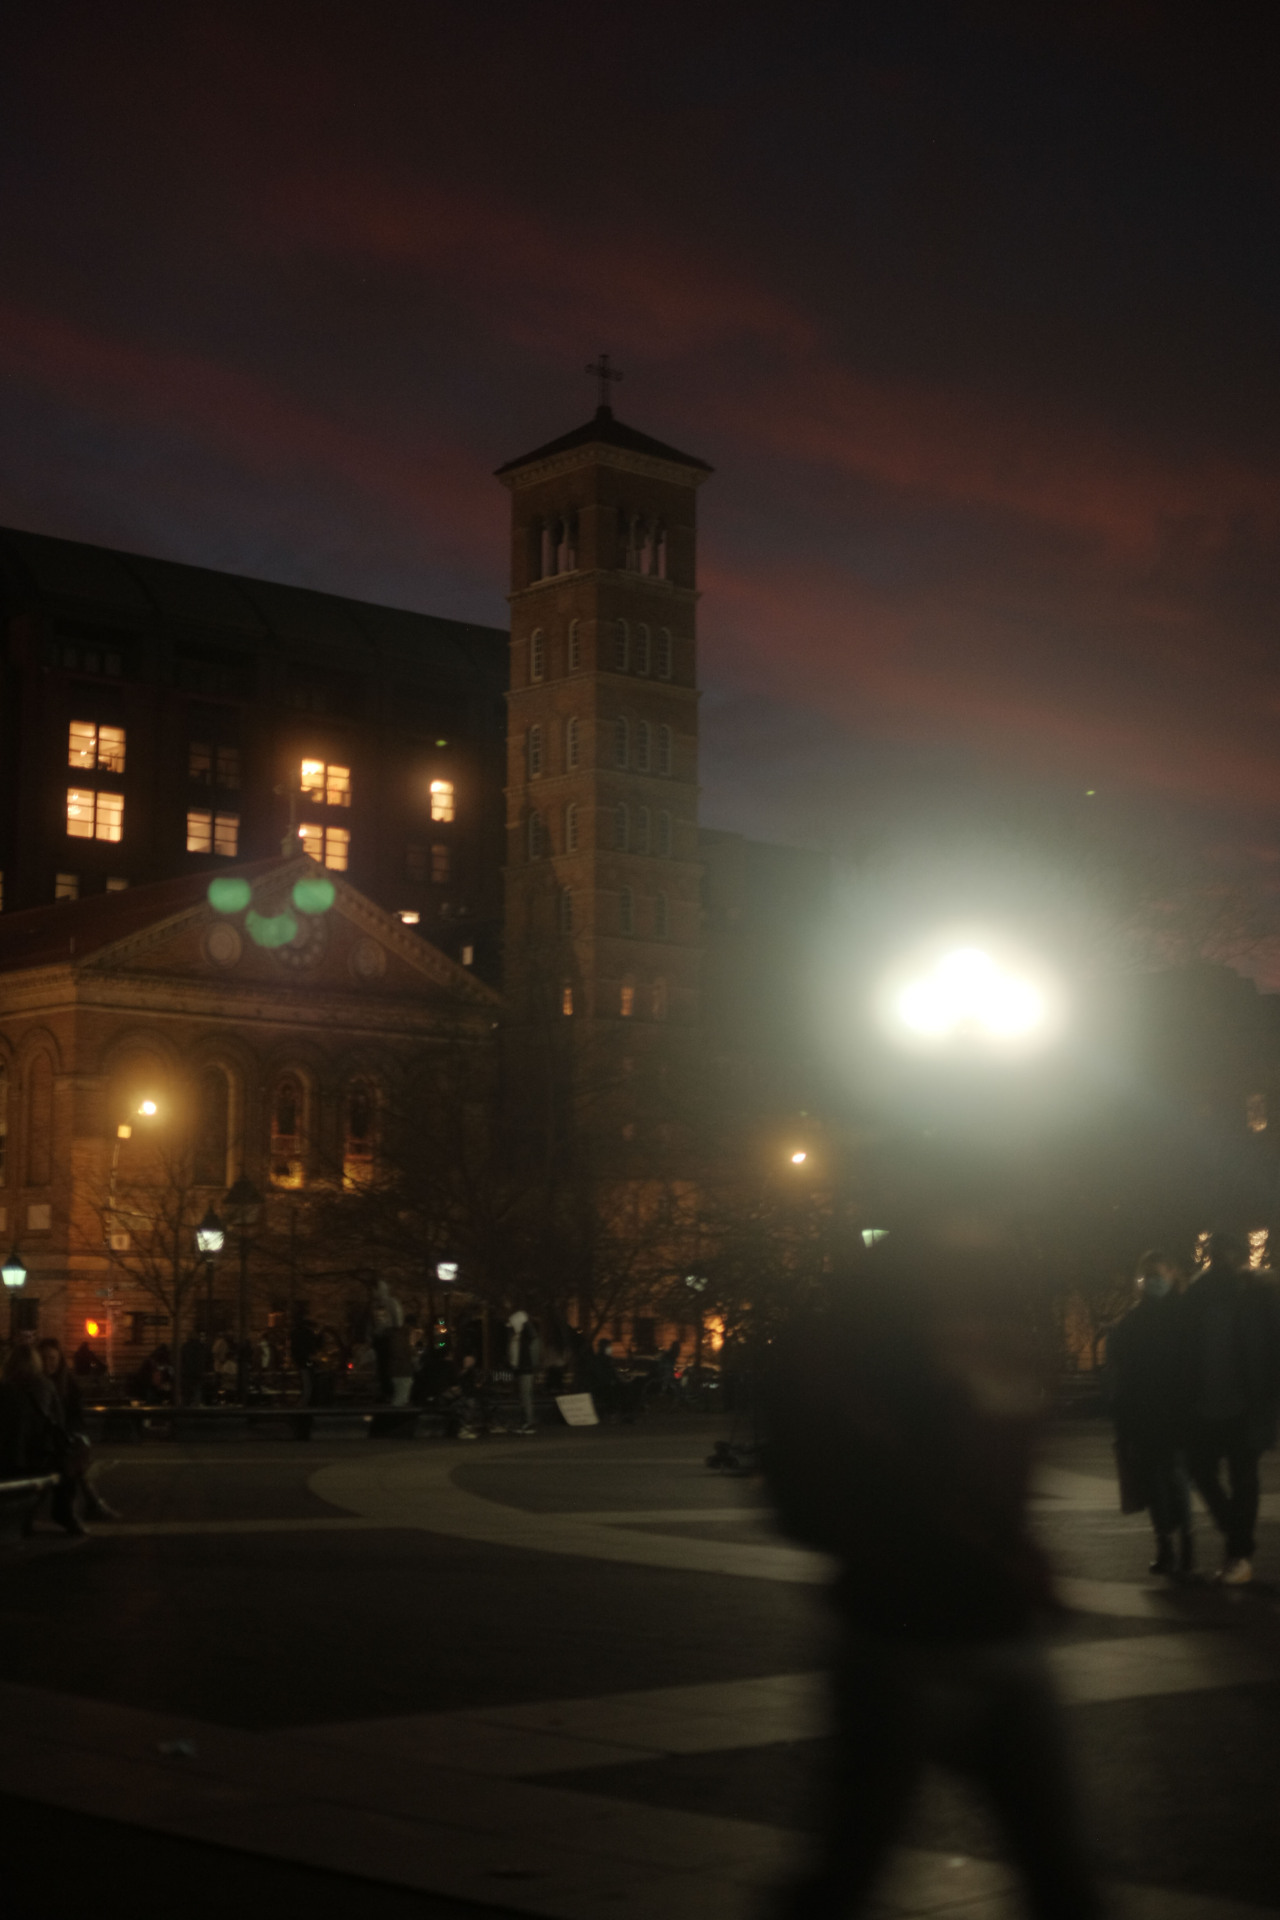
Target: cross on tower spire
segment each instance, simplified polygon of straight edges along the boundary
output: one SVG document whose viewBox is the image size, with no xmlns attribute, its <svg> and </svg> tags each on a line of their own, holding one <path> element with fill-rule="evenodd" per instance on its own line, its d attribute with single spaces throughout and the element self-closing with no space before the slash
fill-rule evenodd
<svg viewBox="0 0 1280 1920">
<path fill-rule="evenodd" d="M 598 412 L 602 414 L 611 414 L 611 409 L 609 402 L 609 383 L 619 381 L 624 377 L 622 371 L 614 368 L 610 365 L 610 355 L 606 352 L 601 352 L 597 362 L 588 366 L 585 370 L 588 374 L 596 377 L 599 383 Z"/>
</svg>

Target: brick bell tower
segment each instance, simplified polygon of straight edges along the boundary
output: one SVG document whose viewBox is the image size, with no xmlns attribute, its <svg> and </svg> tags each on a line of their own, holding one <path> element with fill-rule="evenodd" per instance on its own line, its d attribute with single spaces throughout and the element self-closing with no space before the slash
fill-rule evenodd
<svg viewBox="0 0 1280 1920">
<path fill-rule="evenodd" d="M 698 853 L 695 499 L 711 467 L 616 420 L 608 401 L 608 381 L 619 377 L 604 355 L 596 368 L 602 400 L 591 422 L 499 468 L 498 477 L 512 494 L 511 651 L 508 732 L 505 985 L 518 1019 L 690 1024 L 698 1018 L 701 868 Z"/>
</svg>

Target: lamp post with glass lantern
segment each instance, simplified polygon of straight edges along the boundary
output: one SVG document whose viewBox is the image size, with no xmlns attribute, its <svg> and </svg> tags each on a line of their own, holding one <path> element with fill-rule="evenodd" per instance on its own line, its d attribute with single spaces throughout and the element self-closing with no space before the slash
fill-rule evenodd
<svg viewBox="0 0 1280 1920">
<path fill-rule="evenodd" d="M 213 1334 L 213 1293 L 215 1257 L 222 1249 L 226 1238 L 222 1221 L 211 1202 L 195 1231 L 197 1250 L 203 1256 L 205 1263 L 206 1297 L 206 1329 L 205 1336 L 211 1355 Z"/>
<path fill-rule="evenodd" d="M 237 1327 L 237 1383 L 240 1402 L 245 1404 L 247 1397 L 248 1254 L 250 1243 L 250 1231 L 261 1215 L 262 1196 L 243 1171 L 227 1194 L 224 1203 L 226 1220 L 238 1237 L 240 1258 Z"/>
</svg>

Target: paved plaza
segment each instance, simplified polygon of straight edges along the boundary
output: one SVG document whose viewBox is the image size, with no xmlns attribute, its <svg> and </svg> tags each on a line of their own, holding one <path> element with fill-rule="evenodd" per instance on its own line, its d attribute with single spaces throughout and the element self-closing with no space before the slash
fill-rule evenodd
<svg viewBox="0 0 1280 1920">
<path fill-rule="evenodd" d="M 181 1885 L 184 1914 L 267 1911 L 288 1898 L 311 1913 L 461 1916 L 477 1907 L 565 1920 L 749 1917 L 804 1849 L 825 1749 L 826 1563 L 779 1540 L 757 1483 L 716 1477 L 703 1463 L 720 1425 L 675 1421 L 460 1445 L 439 1440 L 104 1448 L 97 1482 L 126 1518 L 77 1543 L 46 1533 L 0 1571 L 6 1663 L 0 1693 L 0 1797 L 39 1860 L 60 1849 L 82 1896 L 117 1871 Z M 1084 1420 L 1050 1436 L 1036 1506 L 1070 1608 L 1051 1647 L 1086 1788 L 1090 1827 L 1120 1915 L 1200 1920 L 1280 1912 L 1275 1786 L 1280 1733 L 1280 1559 L 1280 1470 L 1268 1457 L 1257 1587 L 1244 1593 L 1150 1582 L 1146 1522 L 1119 1516 L 1105 1429 Z M 886 1914 L 960 1913 L 982 1920 L 1019 1912 L 987 1811 L 949 1778 L 930 1779 L 879 1899 Z"/>
</svg>

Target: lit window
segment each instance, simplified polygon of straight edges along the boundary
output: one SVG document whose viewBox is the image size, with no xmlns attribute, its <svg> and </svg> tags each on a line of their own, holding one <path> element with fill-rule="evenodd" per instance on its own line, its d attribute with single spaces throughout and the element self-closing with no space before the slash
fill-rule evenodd
<svg viewBox="0 0 1280 1920">
<path fill-rule="evenodd" d="M 79 899 L 79 875 L 71 873 L 56 873 L 55 878 L 55 901 L 73 901 Z"/>
<path fill-rule="evenodd" d="M 634 983 L 630 981 L 624 981 L 620 989 L 620 1015 L 624 1018 L 631 1018 L 634 1012 L 635 992 Z"/>
<path fill-rule="evenodd" d="M 639 721 L 636 726 L 635 745 L 635 765 L 638 770 L 646 773 L 650 771 L 651 749 L 651 733 L 649 725 L 646 721 Z"/>
<path fill-rule="evenodd" d="M 559 909 L 559 920 L 561 934 L 568 935 L 573 932 L 573 898 L 571 889 L 565 887 L 560 894 Z"/>
<path fill-rule="evenodd" d="M 124 795 L 91 790 L 69 789 L 67 793 L 67 832 L 70 837 L 89 838 L 117 843 L 122 838 Z"/>
<path fill-rule="evenodd" d="M 580 670 L 581 665 L 581 643 L 579 623 L 575 618 L 570 624 L 568 631 L 567 663 L 569 672 Z"/>
<path fill-rule="evenodd" d="M 350 832 L 342 828 L 322 826 L 315 823 L 304 823 L 298 830 L 298 836 L 303 850 L 316 862 L 336 871 L 346 871 L 348 867 Z"/>
<path fill-rule="evenodd" d="M 669 858 L 672 852 L 672 816 L 668 811 L 662 811 L 658 817 L 658 837 L 657 852 L 660 857 Z"/>
<path fill-rule="evenodd" d="M 465 967 L 471 967 L 474 962 L 474 945 L 467 944 L 462 947 L 461 952 L 461 964 Z"/>
<path fill-rule="evenodd" d="M 1266 1096 L 1262 1093 L 1253 1093 L 1246 1098 L 1246 1119 L 1249 1130 L 1253 1132 L 1261 1132 L 1266 1130 L 1268 1121 Z"/>
<path fill-rule="evenodd" d="M 636 813 L 634 851 L 640 854 L 648 854 L 650 846 L 650 810 L 646 807 L 639 807 Z"/>
<path fill-rule="evenodd" d="M 239 815 L 230 813 L 216 813 L 214 817 L 213 850 L 216 855 L 227 857 L 236 857 L 238 850 Z"/>
<path fill-rule="evenodd" d="M 669 680 L 672 675 L 672 636 L 670 630 L 661 627 L 657 634 L 656 657 L 656 672 L 659 679 Z"/>
<path fill-rule="evenodd" d="M 570 803 L 566 809 L 565 816 L 565 851 L 570 853 L 578 851 L 579 840 L 578 809 L 576 803 Z"/>
<path fill-rule="evenodd" d="M 301 787 L 303 795 L 317 804 L 333 807 L 349 807 L 351 798 L 351 777 L 349 768 L 313 759 L 304 759 L 301 764 Z"/>
<path fill-rule="evenodd" d="M 107 893 L 120 892 L 128 889 L 130 883 L 126 877 L 107 877 L 105 885 L 105 889 Z"/>
<path fill-rule="evenodd" d="M 580 754 L 580 723 L 576 717 L 571 717 L 565 724 L 565 765 L 568 770 L 578 769 Z"/>
<path fill-rule="evenodd" d="M 187 852 L 192 853 L 208 853 L 212 851 L 212 814 L 208 811 L 193 810 L 187 812 Z"/>
<path fill-rule="evenodd" d="M 563 1016 L 572 1016 L 574 1008 L 573 986 L 568 983 L 563 983 L 561 991 L 561 1011 Z"/>
<path fill-rule="evenodd" d="M 432 884 L 438 885 L 447 883 L 451 876 L 451 848 L 445 843 L 433 843 L 430 850 L 430 877 Z"/>
<path fill-rule="evenodd" d="M 419 924 L 421 916 L 418 910 L 407 910 L 399 910 L 398 917 L 405 926 L 415 926 Z"/>
<path fill-rule="evenodd" d="M 123 728 L 99 725 L 93 722 L 72 720 L 69 727 L 68 764 L 81 770 L 122 774 L 125 769 L 125 732 Z"/>
<path fill-rule="evenodd" d="M 657 939 L 666 940 L 669 936 L 669 915 L 668 896 L 664 893 L 658 893 L 655 898 L 654 921 L 654 934 Z"/>
<path fill-rule="evenodd" d="M 620 672 L 627 672 L 629 657 L 629 630 L 626 621 L 620 619 L 615 626 L 614 662 L 615 669 Z"/>
<path fill-rule="evenodd" d="M 367 1082 L 356 1082 L 347 1095 L 343 1169 L 343 1184 L 349 1191 L 367 1184 L 373 1174 L 376 1125 L 376 1108 L 374 1091 Z"/>
<path fill-rule="evenodd" d="M 527 757 L 529 777 L 537 777 L 543 772 L 543 736 L 541 726 L 536 725 L 529 728 L 527 739 Z"/>
<path fill-rule="evenodd" d="M 1269 1231 L 1266 1227 L 1249 1231 L 1248 1236 L 1250 1252 L 1249 1266 L 1253 1269 L 1258 1270 L 1266 1268 L 1268 1251 Z"/>
<path fill-rule="evenodd" d="M 624 935 L 631 935 L 634 930 L 634 900 L 632 890 L 628 887 L 623 887 L 619 894 L 619 930 Z"/>
<path fill-rule="evenodd" d="M 300 1082 L 291 1074 L 277 1082 L 271 1112 L 270 1165 L 270 1183 L 277 1188 L 296 1189 L 304 1185 L 304 1168 L 301 1144 L 303 1093 Z"/>
<path fill-rule="evenodd" d="M 439 779 L 430 782 L 431 817 L 434 822 L 452 822 L 455 816 L 454 782 Z"/>
<path fill-rule="evenodd" d="M 614 730 L 614 755 L 615 765 L 620 768 L 624 768 L 628 765 L 629 733 L 628 720 L 620 715 L 615 721 Z"/>
<path fill-rule="evenodd" d="M 650 630 L 646 624 L 638 624 L 636 632 L 635 661 L 635 670 L 638 674 L 647 676 L 650 672 L 651 656 Z"/>
<path fill-rule="evenodd" d="M 627 851 L 629 842 L 629 820 L 628 809 L 625 803 L 618 803 L 614 810 L 614 849 L 620 851 Z"/>
<path fill-rule="evenodd" d="M 538 629 L 531 635 L 530 650 L 530 676 L 533 681 L 540 681 L 544 678 L 545 668 L 545 636 L 543 630 Z"/>
<path fill-rule="evenodd" d="M 657 771 L 661 777 L 670 777 L 672 770 L 672 729 L 664 724 L 658 728 L 658 744 Z"/>
</svg>

